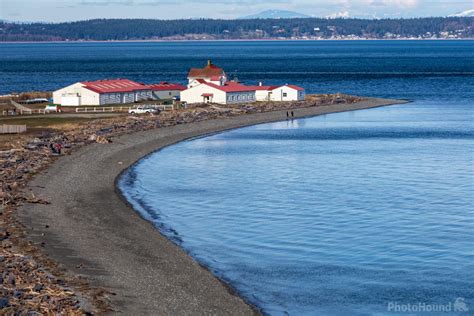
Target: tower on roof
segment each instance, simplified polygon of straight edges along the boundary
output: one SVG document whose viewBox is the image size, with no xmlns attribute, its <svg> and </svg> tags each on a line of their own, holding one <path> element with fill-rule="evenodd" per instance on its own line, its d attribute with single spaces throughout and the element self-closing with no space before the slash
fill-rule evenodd
<svg viewBox="0 0 474 316">
<path fill-rule="evenodd" d="M 227 77 L 223 69 L 213 64 L 211 60 L 209 59 L 206 66 L 203 68 L 191 68 L 188 74 L 188 87 L 192 87 L 196 84 L 196 80 L 203 80 L 222 86 L 227 82 Z"/>
</svg>

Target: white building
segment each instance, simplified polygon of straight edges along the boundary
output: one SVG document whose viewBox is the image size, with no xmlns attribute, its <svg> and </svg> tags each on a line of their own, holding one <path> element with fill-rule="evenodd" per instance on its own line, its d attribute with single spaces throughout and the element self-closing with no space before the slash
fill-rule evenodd
<svg viewBox="0 0 474 316">
<path fill-rule="evenodd" d="M 152 84 L 147 86 L 151 88 L 152 92 L 153 99 L 158 100 L 166 100 L 180 97 L 180 92 L 187 89 L 186 88 L 186 87 L 182 85 L 165 82 L 161 82 L 158 84 Z"/>
<path fill-rule="evenodd" d="M 225 72 L 220 68 L 216 66 L 209 60 L 207 66 L 203 68 L 192 68 L 188 74 L 188 88 L 180 93 L 181 101 L 189 103 L 213 103 L 224 104 L 247 103 L 258 101 L 302 101 L 305 97 L 305 92 L 303 88 L 293 85 L 271 86 L 264 86 L 261 84 L 257 86 L 248 86 L 232 81 L 228 81 Z"/>
<path fill-rule="evenodd" d="M 232 82 L 229 82 L 224 85 L 219 85 L 200 79 L 196 79 L 195 85 L 181 92 L 180 96 L 181 100 L 190 104 L 195 103 L 213 103 L 224 104 L 247 103 L 254 102 L 256 101 L 255 94 L 255 90 L 251 87 Z"/>
<path fill-rule="evenodd" d="M 90 82 L 79 82 L 53 92 L 53 100 L 54 104 L 59 104 L 65 106 L 100 105 L 127 103 L 131 103 L 143 100 L 152 99 L 152 89 L 146 85 L 126 79 L 116 79 L 114 80 L 102 80 Z"/>
<path fill-rule="evenodd" d="M 172 99 L 179 96 L 181 91 L 187 89 L 183 85 L 164 82 L 157 84 L 146 85 L 126 79 L 116 79 L 114 80 L 102 80 L 90 82 L 79 82 L 53 92 L 53 103 L 65 106 L 100 105 L 110 104 L 131 103 L 146 100 L 157 100 Z"/>
<path fill-rule="evenodd" d="M 259 101 L 304 101 L 305 97 L 305 93 L 304 89 L 298 86 L 294 85 L 270 86 L 264 86 L 260 85 L 255 87 L 256 93 L 256 100 Z"/>
<path fill-rule="evenodd" d="M 227 81 L 227 77 L 223 69 L 213 64 L 209 59 L 206 67 L 202 68 L 191 68 L 188 74 L 188 88 L 192 87 L 199 84 L 196 80 L 198 79 L 202 79 L 208 82 L 218 85 L 224 85 Z"/>
</svg>

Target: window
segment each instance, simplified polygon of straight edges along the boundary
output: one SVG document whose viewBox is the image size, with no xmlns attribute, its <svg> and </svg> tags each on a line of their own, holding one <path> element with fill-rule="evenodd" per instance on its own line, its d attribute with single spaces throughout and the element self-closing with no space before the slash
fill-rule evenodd
<svg viewBox="0 0 474 316">
<path fill-rule="evenodd" d="M 173 95 L 172 94 L 171 90 L 169 93 L 169 96 Z"/>
<path fill-rule="evenodd" d="M 287 97 L 287 93 L 283 93 L 283 97 Z"/>
</svg>

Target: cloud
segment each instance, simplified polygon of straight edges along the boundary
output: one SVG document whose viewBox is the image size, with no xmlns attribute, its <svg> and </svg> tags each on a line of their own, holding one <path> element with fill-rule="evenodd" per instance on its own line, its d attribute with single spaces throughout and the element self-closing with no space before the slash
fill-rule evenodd
<svg viewBox="0 0 474 316">
<path fill-rule="evenodd" d="M 344 11 L 337 12 L 326 16 L 325 17 L 330 19 L 341 18 L 349 18 L 350 16 L 348 11 L 346 10 Z"/>
<path fill-rule="evenodd" d="M 382 7 L 386 6 L 390 6 L 406 8 L 414 7 L 418 5 L 418 0 L 371 0 L 370 5 L 375 6 L 382 6 Z"/>
<path fill-rule="evenodd" d="M 125 5 L 130 6 L 134 4 L 134 0 L 81 0 L 80 4 L 78 5 L 85 6 L 100 6 L 119 5 Z"/>
</svg>

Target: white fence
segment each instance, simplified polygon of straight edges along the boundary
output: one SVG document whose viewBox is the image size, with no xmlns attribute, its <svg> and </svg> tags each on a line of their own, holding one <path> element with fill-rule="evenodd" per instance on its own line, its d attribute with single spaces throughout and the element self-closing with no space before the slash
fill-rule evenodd
<svg viewBox="0 0 474 316">
<path fill-rule="evenodd" d="M 2 112 L 2 116 L 6 116 L 23 115 L 43 114 L 50 113 L 42 109 L 35 109 L 33 110 L 3 110 Z"/>
<path fill-rule="evenodd" d="M 109 107 L 106 106 L 102 107 L 84 107 L 76 108 L 76 113 L 96 113 L 117 112 L 128 112 L 129 109 L 132 109 L 132 107 L 127 107 L 123 106 L 117 107 Z M 142 106 L 149 106 L 155 108 L 157 108 L 164 111 L 173 110 L 174 106 L 172 104 L 169 104 L 165 105 L 139 105 Z"/>
<path fill-rule="evenodd" d="M 76 108 L 76 113 L 86 113 L 93 112 L 97 113 L 114 112 L 120 112 L 127 111 L 131 108 L 129 107 L 83 107 L 81 108 Z"/>
<path fill-rule="evenodd" d="M 27 128 L 26 125 L 10 125 L 2 124 L 4 125 L 0 125 L 0 134 L 8 134 L 21 133 L 26 132 Z"/>
</svg>

